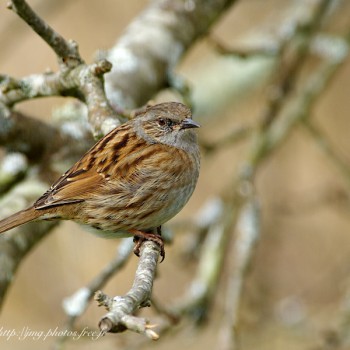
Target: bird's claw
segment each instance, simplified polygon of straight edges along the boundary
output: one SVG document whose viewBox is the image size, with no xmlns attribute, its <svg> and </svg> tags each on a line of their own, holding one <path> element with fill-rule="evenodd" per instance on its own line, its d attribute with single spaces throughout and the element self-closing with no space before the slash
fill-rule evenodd
<svg viewBox="0 0 350 350">
<path fill-rule="evenodd" d="M 134 239 L 135 246 L 133 251 L 136 256 L 140 257 L 140 249 L 144 241 L 152 241 L 156 243 L 160 246 L 160 250 L 161 262 L 164 260 L 165 256 L 164 242 L 162 238 L 159 234 L 142 232 L 142 231 L 135 231 L 133 232 L 134 236 L 133 241 Z"/>
</svg>

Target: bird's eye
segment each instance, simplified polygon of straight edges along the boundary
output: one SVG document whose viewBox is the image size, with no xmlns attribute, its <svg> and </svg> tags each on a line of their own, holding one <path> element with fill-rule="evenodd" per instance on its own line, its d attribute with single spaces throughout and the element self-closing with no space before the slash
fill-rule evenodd
<svg viewBox="0 0 350 350">
<path fill-rule="evenodd" d="M 158 125 L 162 127 L 163 127 L 169 124 L 167 119 L 163 118 L 158 118 Z"/>
</svg>

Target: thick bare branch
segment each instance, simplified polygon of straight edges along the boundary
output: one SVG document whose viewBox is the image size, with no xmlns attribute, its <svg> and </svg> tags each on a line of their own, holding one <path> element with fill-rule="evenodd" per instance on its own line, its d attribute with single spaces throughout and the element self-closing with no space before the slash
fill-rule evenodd
<svg viewBox="0 0 350 350">
<path fill-rule="evenodd" d="M 124 34 L 110 51 L 107 57 L 113 65 L 112 72 L 105 76 L 107 96 L 113 106 L 119 106 L 133 108 L 144 104 L 163 88 L 168 86 L 168 77 L 188 48 L 203 35 L 208 33 L 213 24 L 235 0 L 195 0 L 191 1 L 173 0 L 159 0 L 154 2 L 137 18 L 129 25 Z"/>
<path fill-rule="evenodd" d="M 59 149 L 64 145 L 71 144 L 72 140 L 68 135 L 64 135 L 59 129 L 33 118 L 29 117 L 17 112 L 2 113 L 3 109 L 0 109 L 0 146 L 6 147 L 9 150 L 23 153 L 32 160 L 38 161 L 45 155 L 49 154 Z"/>
<path fill-rule="evenodd" d="M 28 168 L 28 162 L 27 158 L 21 153 L 17 152 L 13 152 L 6 155 L 2 160 L 0 164 L 0 195 L 4 193 L 9 190 L 12 186 L 22 180 L 27 172 Z"/>
</svg>

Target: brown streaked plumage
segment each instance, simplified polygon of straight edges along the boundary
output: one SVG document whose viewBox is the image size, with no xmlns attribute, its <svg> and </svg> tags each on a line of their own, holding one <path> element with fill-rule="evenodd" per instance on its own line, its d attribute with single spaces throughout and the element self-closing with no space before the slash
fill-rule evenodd
<svg viewBox="0 0 350 350">
<path fill-rule="evenodd" d="M 178 213 L 187 202 L 194 190 L 199 174 L 200 160 L 198 144 L 193 129 L 199 126 L 191 118 L 191 111 L 181 103 L 169 102 L 150 107 L 130 121 L 113 130 L 98 142 L 74 165 L 54 183 L 48 191 L 44 194 L 29 208 L 0 221 L 0 233 L 33 220 L 58 219 L 73 220 L 79 223 L 88 225 L 98 230 L 101 236 L 110 237 L 117 237 L 134 234 L 140 231 L 140 236 L 158 240 L 153 234 L 148 233 L 166 222 Z"/>
</svg>

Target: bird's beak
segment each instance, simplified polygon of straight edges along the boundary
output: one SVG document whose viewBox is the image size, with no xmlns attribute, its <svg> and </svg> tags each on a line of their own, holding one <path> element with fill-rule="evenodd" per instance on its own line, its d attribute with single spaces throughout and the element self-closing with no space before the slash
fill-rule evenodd
<svg viewBox="0 0 350 350">
<path fill-rule="evenodd" d="M 179 129 L 183 130 L 181 129 L 195 128 L 199 128 L 200 126 L 200 125 L 191 119 L 189 118 L 185 118 L 181 123 L 181 128 Z"/>
</svg>

